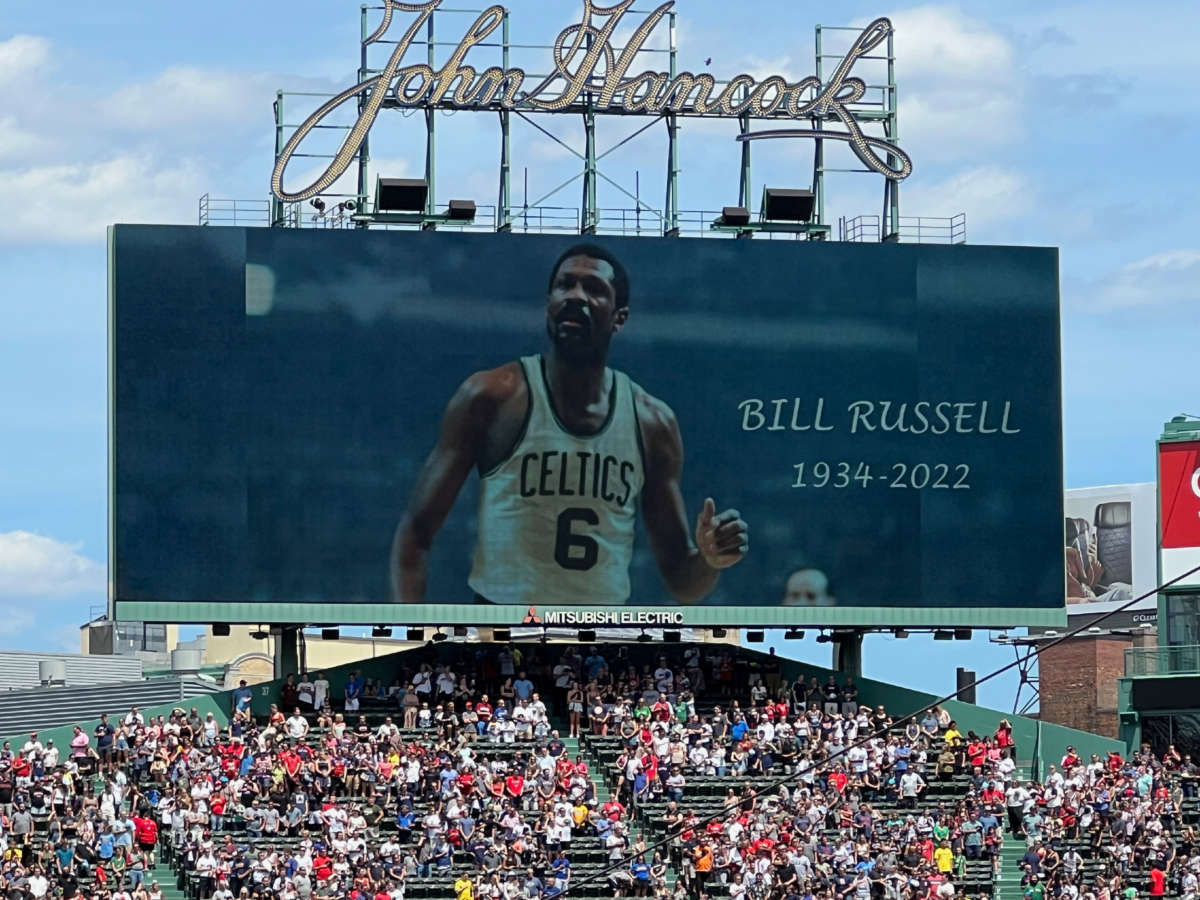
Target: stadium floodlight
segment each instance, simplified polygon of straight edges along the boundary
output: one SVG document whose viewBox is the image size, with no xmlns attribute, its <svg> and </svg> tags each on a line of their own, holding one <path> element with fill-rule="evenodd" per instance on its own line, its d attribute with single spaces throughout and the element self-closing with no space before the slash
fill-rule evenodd
<svg viewBox="0 0 1200 900">
<path fill-rule="evenodd" d="M 321 636 L 322 640 L 337 641 L 340 637 L 340 630 L 337 628 L 323 628 L 321 631 Z"/>
<path fill-rule="evenodd" d="M 424 179 L 398 178 L 387 178 L 379 176 L 376 183 L 375 210 L 379 212 L 411 212 L 420 213 L 425 211 L 428 197 L 428 185 Z"/>
<path fill-rule="evenodd" d="M 933 638 L 937 641 L 948 641 L 954 639 L 955 635 L 954 631 L 943 629 L 938 629 L 934 631 Z"/>
<path fill-rule="evenodd" d="M 388 638 L 392 636 L 392 630 L 390 627 L 382 626 L 375 626 L 372 630 L 372 637 L 377 638 Z"/>
<path fill-rule="evenodd" d="M 812 217 L 815 204 L 815 194 L 809 189 L 792 189 L 764 187 L 762 198 L 761 217 L 764 221 L 779 221 L 808 222 Z"/>
<path fill-rule="evenodd" d="M 816 643 L 828 643 L 833 641 L 832 635 L 823 632 L 818 634 L 816 638 Z"/>
<path fill-rule="evenodd" d="M 723 207 L 721 215 L 717 223 L 724 226 L 741 227 L 750 225 L 750 213 L 748 209 L 744 207 L 727 206 Z"/>
<path fill-rule="evenodd" d="M 476 214 L 476 205 L 474 201 L 470 200 L 452 200 L 449 201 L 448 212 L 448 218 L 453 221 L 474 221 Z"/>
<path fill-rule="evenodd" d="M 270 635 L 269 631 L 265 629 L 260 625 L 258 628 L 250 632 L 250 637 L 255 640 L 264 640 L 268 639 Z"/>
<path fill-rule="evenodd" d="M 425 632 L 423 628 L 408 628 L 406 634 L 406 640 L 413 642 L 423 642 L 424 640 Z"/>
<path fill-rule="evenodd" d="M 905 629 L 901 628 L 897 628 L 893 630 L 893 636 L 897 639 L 907 639 L 909 636 L 909 632 Z"/>
<path fill-rule="evenodd" d="M 638 636 L 637 639 L 638 642 L 650 642 L 653 638 L 643 630 Z"/>
<path fill-rule="evenodd" d="M 447 635 L 439 628 L 432 636 L 432 641 L 436 643 L 443 642 L 448 639 L 448 635 Z"/>
<path fill-rule="evenodd" d="M 712 635 L 715 639 L 724 639 L 727 635 L 727 629 L 719 627 L 715 627 L 711 629 Z"/>
<path fill-rule="evenodd" d="M 972 635 L 971 629 L 967 628 L 958 628 L 954 630 L 953 636 L 955 640 L 966 641 L 971 639 Z"/>
<path fill-rule="evenodd" d="M 578 632 L 578 640 L 582 643 L 588 643 L 595 642 L 597 638 L 595 629 L 583 629 Z"/>
<path fill-rule="evenodd" d="M 310 204 L 318 213 L 322 213 L 325 209 L 326 205 L 323 199 L 319 197 L 315 197 L 310 200 Z"/>
<path fill-rule="evenodd" d="M 746 633 L 746 639 L 748 643 L 762 643 L 765 638 L 765 632 L 762 630 L 748 630 Z"/>
<path fill-rule="evenodd" d="M 357 204 L 355 200 L 348 199 L 338 203 L 338 207 L 342 212 L 353 213 L 357 208 Z"/>
<path fill-rule="evenodd" d="M 804 637 L 804 631 L 800 629 L 792 628 L 785 631 L 784 638 L 788 640 L 802 640 Z"/>
</svg>

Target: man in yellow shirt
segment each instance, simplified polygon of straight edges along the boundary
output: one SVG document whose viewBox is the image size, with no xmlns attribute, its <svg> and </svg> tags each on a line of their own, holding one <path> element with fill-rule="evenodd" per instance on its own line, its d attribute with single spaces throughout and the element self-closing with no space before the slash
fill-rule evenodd
<svg viewBox="0 0 1200 900">
<path fill-rule="evenodd" d="M 462 873 L 454 883 L 454 889 L 457 900 L 474 900 L 475 893 L 473 880 L 466 873 Z"/>
<path fill-rule="evenodd" d="M 938 848 L 934 852 L 934 861 L 939 873 L 948 876 L 953 870 L 954 855 L 949 845 L 948 841 L 943 840 Z"/>
</svg>

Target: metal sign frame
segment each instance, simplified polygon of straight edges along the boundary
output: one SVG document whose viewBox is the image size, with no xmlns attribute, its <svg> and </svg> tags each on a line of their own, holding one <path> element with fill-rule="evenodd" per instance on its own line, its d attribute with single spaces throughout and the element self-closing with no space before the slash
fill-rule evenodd
<svg viewBox="0 0 1200 900">
<path fill-rule="evenodd" d="M 679 234 L 679 117 L 727 118 L 738 121 L 740 149 L 739 204 L 751 208 L 751 143 L 756 140 L 811 139 L 815 146 L 812 184 L 815 200 L 813 237 L 825 237 L 825 174 L 836 172 L 867 172 L 884 176 L 881 240 L 899 235 L 899 183 L 912 172 L 912 162 L 898 144 L 893 25 L 879 17 L 864 29 L 816 26 L 815 74 L 794 82 L 775 74 L 758 81 L 744 72 L 722 81 L 709 74 L 678 71 L 677 15 L 671 0 L 648 12 L 633 9 L 633 0 L 602 8 L 584 0 L 581 23 L 565 28 L 550 45 L 512 43 L 509 11 L 498 4 L 480 11 L 465 33 L 459 28 L 453 41 L 439 41 L 438 13 L 471 13 L 475 10 L 443 8 L 441 0 L 414 3 L 384 0 L 384 6 L 361 9 L 358 83 L 328 98 L 301 122 L 289 126 L 284 119 L 284 91 L 277 94 L 271 225 L 289 224 L 289 207 L 323 194 L 357 161 L 356 223 L 363 227 L 372 224 L 368 174 L 371 128 L 383 110 L 420 111 L 425 124 L 425 180 L 429 186 L 425 216 L 435 216 L 437 197 L 437 114 L 464 111 L 497 113 L 500 126 L 499 180 L 495 224 L 497 231 L 511 230 L 522 215 L 512 204 L 511 124 L 513 114 L 576 155 L 583 162 L 579 172 L 524 208 L 536 207 L 579 179 L 583 179 L 578 231 L 593 234 L 599 219 L 597 188 L 600 179 L 635 201 L 638 212 L 660 219 L 662 235 Z M 661 210 L 648 205 L 640 194 L 603 172 L 599 164 L 612 151 L 650 130 L 662 120 L 667 136 L 665 201 Z M 596 121 L 602 115 L 650 117 L 646 125 L 602 152 L 597 152 Z M 584 125 L 583 149 L 574 149 L 533 120 L 538 114 L 579 115 Z M 293 190 L 283 184 L 288 165 L 296 156 L 328 159 L 327 169 L 310 184 Z M 346 136 L 334 154 L 303 153 L 302 145 L 316 129 L 344 128 Z M 513 50 L 549 50 L 552 71 L 534 74 L 511 64 Z M 862 165 L 854 168 L 826 166 L 825 142 L 846 143 Z M 852 73 L 859 59 L 886 62 L 886 84 L 870 85 Z M 612 34 L 627 12 L 645 16 L 625 46 L 611 46 Z M 479 72 L 465 60 L 474 48 L 499 53 L 498 63 Z M 666 54 L 668 67 L 627 74 L 642 54 Z M 330 125 L 325 120 L 354 101 L 357 117 L 351 126 Z M 856 33 L 848 48 L 833 53 L 830 32 Z M 667 48 L 646 47 L 656 28 L 666 23 Z M 398 38 L 388 37 L 401 29 L 396 12 L 413 14 Z M 385 63 L 372 60 L 372 51 L 392 46 Z M 436 50 L 454 48 L 439 67 Z M 382 10 L 379 24 L 371 28 L 371 13 Z M 755 121 L 767 121 L 772 127 L 753 130 Z M 802 122 L 808 127 L 777 127 Z"/>
</svg>

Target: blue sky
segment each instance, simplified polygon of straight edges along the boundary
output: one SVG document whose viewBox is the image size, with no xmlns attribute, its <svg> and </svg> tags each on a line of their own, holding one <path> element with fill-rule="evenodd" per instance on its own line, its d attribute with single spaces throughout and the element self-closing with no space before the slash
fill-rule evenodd
<svg viewBox="0 0 1200 900">
<path fill-rule="evenodd" d="M 679 0 L 681 67 L 727 76 L 739 71 L 800 77 L 813 71 L 813 25 L 858 24 L 886 14 L 896 22 L 901 140 L 917 167 L 901 193 L 905 215 L 966 215 L 971 242 L 1060 246 L 1062 269 L 1066 476 L 1069 487 L 1154 479 L 1153 443 L 1163 421 L 1180 412 L 1200 413 L 1194 351 L 1200 332 L 1200 182 L 1189 169 L 1200 148 L 1200 58 L 1186 39 L 1200 22 L 1194 3 L 1159 2 L 1149 11 L 1136 4 L 1022 2 L 913 5 L 822 4 L 759 0 L 735 7 L 709 0 Z M 105 226 L 113 221 L 195 223 L 199 195 L 265 199 L 273 141 L 271 106 L 277 88 L 333 92 L 356 80 L 359 5 L 342 0 L 182 4 L 124 2 L 88 8 L 9 0 L 0 7 L 0 179 L 6 200 L 0 236 L 0 646 L 31 649 L 77 647 L 77 628 L 104 599 L 106 575 L 105 395 Z M 682 207 L 716 209 L 736 199 L 736 153 L 729 124 L 686 124 L 682 138 Z M 458 116 L 442 125 L 441 190 L 493 202 L 496 134 L 489 117 Z M 881 638 L 868 645 L 866 673 L 932 689 L 950 686 L 965 645 L 914 638 L 903 644 Z M 653 137 L 632 142 L 611 157 L 604 170 L 660 204 L 663 142 Z M 531 194 L 545 190 L 577 166 L 563 149 L 518 129 L 514 143 L 515 171 L 530 167 Z M 375 132 L 376 170 L 390 175 L 421 171 L 419 126 L 395 116 Z M 578 17 L 577 2 L 513 0 L 514 39 L 543 43 Z M 876 212 L 880 187 L 873 175 L 830 180 L 832 216 Z M 810 166 L 807 147 L 756 148 L 755 191 Z M 979 639 L 969 648 L 977 670 L 1012 657 Z M 600 135 L 602 149 L 632 129 L 618 122 Z M 1009 685 L 984 691 L 983 699 L 1003 705 L 1012 692 Z M 628 205 L 602 185 L 601 206 Z M 827 651 L 808 642 L 802 654 L 823 661 Z M 575 186 L 553 202 L 578 205 Z M 554 130 L 570 140 L 574 123 L 555 123 Z"/>
</svg>

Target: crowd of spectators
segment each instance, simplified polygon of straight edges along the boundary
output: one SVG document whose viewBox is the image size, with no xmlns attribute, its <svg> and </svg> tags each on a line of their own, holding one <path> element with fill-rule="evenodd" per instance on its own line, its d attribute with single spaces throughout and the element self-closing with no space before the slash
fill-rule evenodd
<svg viewBox="0 0 1200 900">
<path fill-rule="evenodd" d="M 164 858 L 198 900 L 266 897 L 364 900 L 454 894 L 457 900 L 552 900 L 565 890 L 670 898 L 727 896 L 735 900 L 938 900 L 989 892 L 1005 839 L 1025 844 L 1020 877 L 1030 900 L 1127 900 L 1140 872 L 1148 871 L 1149 888 L 1195 900 L 1200 849 L 1180 810 L 1196 794 L 1197 767 L 1181 754 L 1083 761 L 1070 752 L 1037 784 L 1018 778 L 1011 729 L 1002 720 L 991 734 L 964 733 L 940 707 L 899 727 L 882 707 L 860 706 L 853 682 L 783 679 L 780 661 L 720 648 L 529 644 L 434 647 L 384 685 L 353 674 L 335 694 L 321 672 L 287 679 L 268 715 L 254 719 L 250 687 L 236 689 L 228 727 L 193 709 L 147 719 L 138 710 L 75 735 L 65 749 L 31 735 L 23 747 L 0 749 L 0 890 L 7 896 L 161 900 Z"/>
</svg>

